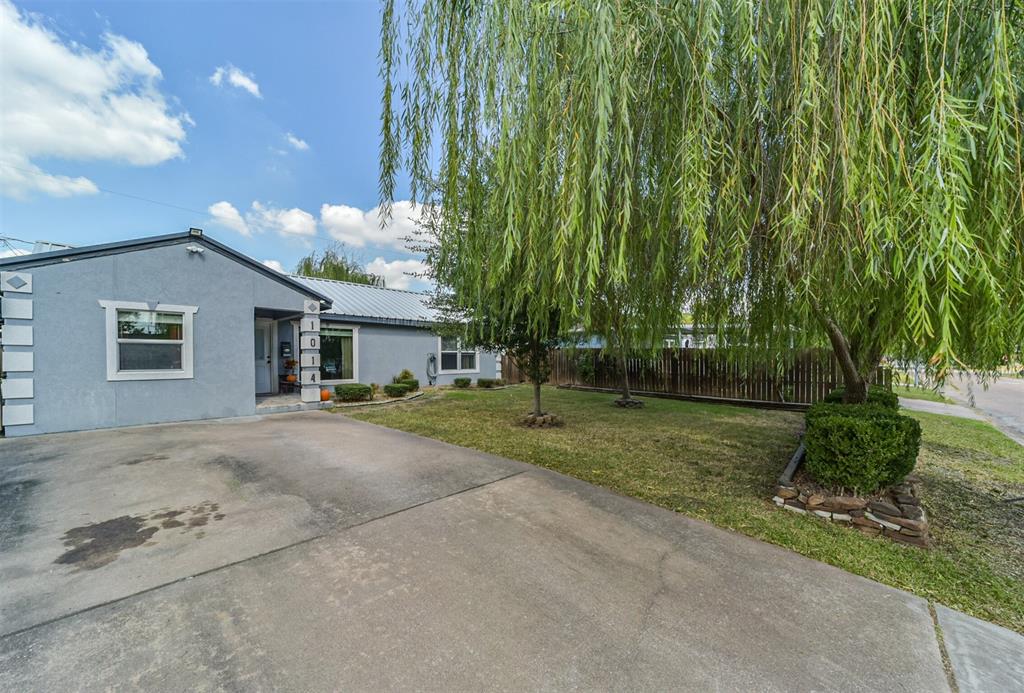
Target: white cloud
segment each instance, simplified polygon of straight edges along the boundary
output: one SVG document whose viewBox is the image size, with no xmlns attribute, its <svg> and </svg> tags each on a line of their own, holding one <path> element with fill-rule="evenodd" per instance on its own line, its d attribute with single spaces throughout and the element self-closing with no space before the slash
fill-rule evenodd
<svg viewBox="0 0 1024 693">
<path fill-rule="evenodd" d="M 212 222 L 232 230 L 244 236 L 251 236 L 251 231 L 246 221 L 235 207 L 227 201 L 221 201 L 209 206 L 208 211 L 212 216 Z"/>
<path fill-rule="evenodd" d="M 299 208 L 285 209 L 274 208 L 263 205 L 257 201 L 253 201 L 250 212 L 246 214 L 246 220 L 250 227 L 262 231 L 274 231 L 283 236 L 295 236 L 304 237 L 315 236 L 317 232 L 317 223 L 313 215 Z"/>
<path fill-rule="evenodd" d="M 422 261 L 414 259 L 398 260 L 386 262 L 382 257 L 378 257 L 366 265 L 366 270 L 370 273 L 384 277 L 386 287 L 394 289 L 410 289 L 414 283 L 420 285 L 427 284 L 429 280 L 409 275 L 424 273 L 427 267 Z"/>
<path fill-rule="evenodd" d="M 397 201 L 393 203 L 391 220 L 382 230 L 380 226 L 381 211 L 379 206 L 365 212 L 358 208 L 345 205 L 323 204 L 320 212 L 321 222 L 333 238 L 353 247 L 365 247 L 369 245 L 388 247 L 403 250 L 407 249 L 404 238 L 410 236 L 416 229 L 416 223 L 422 214 L 423 206 L 414 206 L 410 201 Z"/>
<path fill-rule="evenodd" d="M 218 67 L 209 78 L 210 83 L 217 87 L 221 86 L 226 78 L 228 84 L 246 91 L 255 97 L 262 98 L 259 85 L 256 82 L 252 73 L 248 74 L 229 63 L 223 66 Z"/>
<path fill-rule="evenodd" d="M 236 207 L 227 201 L 219 201 L 209 206 L 208 211 L 212 217 L 210 222 L 248 237 L 260 232 L 275 232 L 282 236 L 312 237 L 316 235 L 318 228 L 315 216 L 299 208 L 282 209 L 262 204 L 258 201 L 254 201 L 249 210 L 243 216 Z"/>
<path fill-rule="evenodd" d="M 141 44 L 108 32 L 102 36 L 102 47 L 97 51 L 60 37 L 33 14 L 20 12 L 9 0 L 0 0 L 0 35 L 4 36 L 0 62 L 0 81 L 3 85 L 3 98 L 0 102 L 0 185 L 7 196 L 23 197 L 34 191 L 59 196 L 96 193 L 98 187 L 87 178 L 53 174 L 42 170 L 32 160 L 47 157 L 78 161 L 110 161 L 148 167 L 184 155 L 181 146 L 186 137 L 185 126 L 193 124 L 187 113 L 173 113 L 157 86 L 163 75 Z"/>
<path fill-rule="evenodd" d="M 280 261 L 272 259 L 263 260 L 262 264 L 267 267 L 281 273 L 285 273 L 285 269 Z"/>
<path fill-rule="evenodd" d="M 289 145 L 290 145 L 297 150 L 301 151 L 305 151 L 309 150 L 309 146 L 307 142 L 299 138 L 289 131 L 285 137 Z"/>
</svg>

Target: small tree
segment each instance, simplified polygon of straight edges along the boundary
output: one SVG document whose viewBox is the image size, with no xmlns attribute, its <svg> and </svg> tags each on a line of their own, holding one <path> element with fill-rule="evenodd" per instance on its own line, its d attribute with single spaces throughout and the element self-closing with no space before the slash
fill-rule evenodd
<svg viewBox="0 0 1024 693">
<path fill-rule="evenodd" d="M 383 277 L 367 272 L 357 257 L 349 252 L 344 244 L 335 243 L 318 254 L 315 249 L 300 260 L 295 270 L 296 274 L 304 276 L 336 280 L 384 287 Z"/>
<path fill-rule="evenodd" d="M 548 380 L 551 371 L 550 352 L 561 344 L 561 339 L 557 337 L 559 320 L 557 315 L 552 315 L 546 330 L 537 329 L 532 324 L 523 310 L 510 317 L 500 317 L 495 321 L 477 325 L 475 331 L 477 338 L 472 340 L 475 345 L 492 352 L 501 352 L 508 356 L 533 385 L 533 415 L 538 417 L 544 415 L 541 401 L 542 385 Z"/>
</svg>

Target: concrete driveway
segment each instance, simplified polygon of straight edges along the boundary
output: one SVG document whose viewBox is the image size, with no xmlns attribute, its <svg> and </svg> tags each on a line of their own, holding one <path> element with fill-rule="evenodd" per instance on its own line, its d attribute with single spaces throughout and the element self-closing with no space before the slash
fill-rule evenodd
<svg viewBox="0 0 1024 693">
<path fill-rule="evenodd" d="M 924 600 L 791 553 L 542 469 L 320 412 L 293 415 L 0 440 L 0 550 L 0 690 L 147 689 L 432 689 L 942 690 L 948 687 L 929 609 Z"/>
</svg>

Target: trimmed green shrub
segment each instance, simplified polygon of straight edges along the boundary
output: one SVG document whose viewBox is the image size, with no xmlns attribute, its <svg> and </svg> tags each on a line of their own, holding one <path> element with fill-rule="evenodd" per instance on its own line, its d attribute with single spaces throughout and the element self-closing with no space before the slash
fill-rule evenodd
<svg viewBox="0 0 1024 693">
<path fill-rule="evenodd" d="M 472 382 L 471 378 L 467 377 L 458 377 L 453 379 L 453 386 L 457 388 L 469 388 Z"/>
<path fill-rule="evenodd" d="M 407 385 L 398 383 L 392 383 L 383 385 L 384 393 L 389 397 L 402 397 L 409 393 L 409 388 Z"/>
<path fill-rule="evenodd" d="M 477 378 L 477 386 L 480 388 L 485 388 L 487 389 L 495 387 L 497 382 L 495 379 L 485 378 Z"/>
<path fill-rule="evenodd" d="M 828 487 L 854 489 L 860 493 L 870 493 L 901 481 L 914 469 L 920 445 L 921 427 L 917 420 L 900 414 L 887 407 L 875 404 L 847 405 L 821 402 L 811 406 L 806 415 L 806 433 L 804 439 L 806 449 L 805 468 L 818 483 Z"/>
<path fill-rule="evenodd" d="M 354 383 L 349 384 L 343 384 L 335 386 L 335 394 L 337 399 L 344 402 L 365 401 L 372 399 L 373 389 L 368 385 Z"/>
<path fill-rule="evenodd" d="M 873 385 L 869 387 L 867 395 L 867 404 L 877 405 L 894 410 L 899 410 L 899 400 L 897 394 L 881 386 Z M 827 403 L 841 403 L 845 394 L 845 387 L 840 387 L 833 390 L 826 395 L 823 401 Z"/>
<path fill-rule="evenodd" d="M 419 387 L 419 383 L 418 379 L 412 378 L 400 380 L 397 384 L 403 384 L 407 386 L 410 392 L 418 391 Z"/>
</svg>

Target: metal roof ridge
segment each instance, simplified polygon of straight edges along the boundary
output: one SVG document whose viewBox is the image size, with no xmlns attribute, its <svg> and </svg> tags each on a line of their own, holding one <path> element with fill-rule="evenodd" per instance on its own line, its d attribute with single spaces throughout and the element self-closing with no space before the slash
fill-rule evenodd
<svg viewBox="0 0 1024 693">
<path fill-rule="evenodd" d="M 319 277 L 314 277 L 293 273 L 285 273 L 287 276 L 298 279 L 305 279 L 317 281 L 321 281 L 358 287 L 370 288 L 378 290 L 398 292 L 419 296 L 430 297 L 428 292 L 421 292 L 408 289 L 400 289 L 384 286 L 384 287 L 356 282 Z"/>
</svg>

